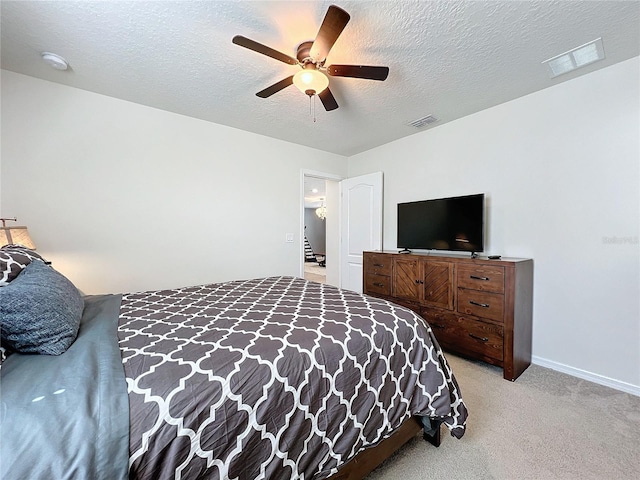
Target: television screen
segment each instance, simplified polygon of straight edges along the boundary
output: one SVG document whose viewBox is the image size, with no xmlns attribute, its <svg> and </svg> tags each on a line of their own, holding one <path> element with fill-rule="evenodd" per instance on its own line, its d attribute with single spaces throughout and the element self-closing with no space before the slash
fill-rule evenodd
<svg viewBox="0 0 640 480">
<path fill-rule="evenodd" d="M 484 248 L 484 194 L 471 195 L 404 203 L 398 203 L 397 232 L 397 247 L 405 249 L 413 249 L 482 252 Z"/>
</svg>

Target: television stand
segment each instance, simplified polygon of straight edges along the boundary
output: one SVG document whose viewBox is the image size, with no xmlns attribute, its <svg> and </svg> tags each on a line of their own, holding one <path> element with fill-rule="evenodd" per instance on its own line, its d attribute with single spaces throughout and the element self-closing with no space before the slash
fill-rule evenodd
<svg viewBox="0 0 640 480">
<path fill-rule="evenodd" d="M 403 248 L 405 249 L 399 251 L 398 253 L 403 254 L 408 254 L 412 253 L 412 251 L 406 248 Z"/>
<path fill-rule="evenodd" d="M 401 254 L 386 252 L 363 252 L 363 289 L 365 294 L 383 298 L 412 309 L 427 321 L 440 345 L 445 350 L 501 367 L 505 379 L 513 381 L 531 364 L 533 283 L 533 259 L 486 259 L 423 253 Z"/>
</svg>

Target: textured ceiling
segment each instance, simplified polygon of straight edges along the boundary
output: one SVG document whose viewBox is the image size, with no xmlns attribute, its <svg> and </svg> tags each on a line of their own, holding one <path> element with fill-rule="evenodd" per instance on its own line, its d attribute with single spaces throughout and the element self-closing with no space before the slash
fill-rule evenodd
<svg viewBox="0 0 640 480">
<path fill-rule="evenodd" d="M 326 199 L 326 180 L 323 178 L 318 178 L 310 176 L 304 176 L 304 203 L 306 208 L 313 208 L 321 206 Z"/>
<path fill-rule="evenodd" d="M 12 71 L 347 156 L 444 123 L 639 55 L 640 51 L 640 1 L 377 1 L 108 1 L 1 1 L 1 67 Z M 389 65 L 391 74 L 385 82 L 330 77 L 331 88 L 340 108 L 326 113 L 318 100 L 315 123 L 310 115 L 309 99 L 292 86 L 264 100 L 254 94 L 299 69 L 230 43 L 234 35 L 245 36 L 292 56 L 299 42 L 314 39 L 327 8 L 333 2 L 351 14 L 351 19 L 329 54 L 327 64 Z M 551 80 L 542 61 L 600 37 L 603 41 L 607 59 Z M 58 72 L 42 62 L 40 55 L 44 50 L 64 56 L 72 68 Z M 440 121 L 420 130 L 406 124 L 431 113 Z"/>
</svg>

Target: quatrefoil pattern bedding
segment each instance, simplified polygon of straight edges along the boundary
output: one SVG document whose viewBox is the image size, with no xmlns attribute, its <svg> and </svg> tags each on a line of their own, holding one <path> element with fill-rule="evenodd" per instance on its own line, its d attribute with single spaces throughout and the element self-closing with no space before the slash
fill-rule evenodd
<svg viewBox="0 0 640 480">
<path fill-rule="evenodd" d="M 123 295 L 118 334 L 130 401 L 130 479 L 186 478 L 243 479 L 276 478 L 326 478 L 361 450 L 382 440 L 412 414 L 441 419 L 456 438 L 464 434 L 467 411 L 452 373 L 427 324 L 411 311 L 379 299 L 292 277 L 276 277 Z"/>
<path fill-rule="evenodd" d="M 0 287 L 8 285 L 13 280 L 34 260 L 44 260 L 41 256 L 34 251 L 26 247 L 19 245 L 9 244 L 0 248 Z"/>
</svg>

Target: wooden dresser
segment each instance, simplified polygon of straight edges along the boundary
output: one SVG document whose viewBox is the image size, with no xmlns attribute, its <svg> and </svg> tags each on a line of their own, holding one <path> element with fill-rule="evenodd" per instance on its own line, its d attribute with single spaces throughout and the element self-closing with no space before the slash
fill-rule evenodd
<svg viewBox="0 0 640 480">
<path fill-rule="evenodd" d="M 514 380 L 531 364 L 532 321 L 533 260 L 512 258 L 495 260 L 435 254 L 401 254 L 393 252 L 364 252 L 363 286 L 364 293 L 389 300 L 409 308 L 420 314 L 429 324 L 443 349 L 502 367 L 504 379 Z"/>
</svg>

